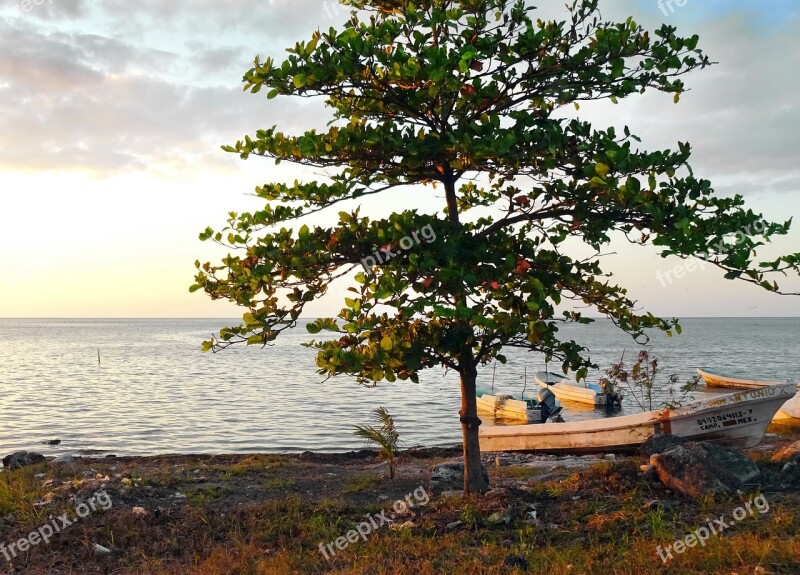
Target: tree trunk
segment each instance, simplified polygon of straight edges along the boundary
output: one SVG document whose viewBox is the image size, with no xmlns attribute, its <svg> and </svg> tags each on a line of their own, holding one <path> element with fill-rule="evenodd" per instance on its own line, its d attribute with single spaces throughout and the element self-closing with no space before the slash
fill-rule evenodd
<svg viewBox="0 0 800 575">
<path fill-rule="evenodd" d="M 471 346 L 467 345 L 460 358 L 460 369 L 462 404 L 460 412 L 460 418 L 462 426 L 464 470 L 464 494 L 481 494 L 488 491 L 488 485 L 483 476 L 480 456 L 479 433 L 479 427 L 482 423 L 477 414 L 476 380 L 477 376 L 476 363 Z M 443 180 L 448 209 L 448 216 L 451 222 L 460 227 L 460 223 L 456 193 L 456 179 L 449 165 L 442 166 Z M 454 303 L 468 307 L 468 301 L 465 294 L 455 294 Z M 463 326 L 466 333 L 472 335 L 472 326 Z"/>
<path fill-rule="evenodd" d="M 461 373 L 461 383 L 462 405 L 460 412 L 463 438 L 464 474 L 464 494 L 483 494 L 489 489 L 482 473 L 479 439 L 479 427 L 482 423 L 477 414 L 476 387 L 477 369 L 473 366 L 465 368 Z"/>
</svg>

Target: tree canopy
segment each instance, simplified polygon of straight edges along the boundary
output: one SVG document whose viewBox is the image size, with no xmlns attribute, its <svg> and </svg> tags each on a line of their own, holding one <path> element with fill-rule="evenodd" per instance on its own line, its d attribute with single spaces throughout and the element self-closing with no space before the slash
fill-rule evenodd
<svg viewBox="0 0 800 575">
<path fill-rule="evenodd" d="M 462 390 L 461 418 L 467 463 L 465 490 L 481 491 L 475 395 L 476 366 L 503 359 L 504 346 L 538 351 L 583 376 L 591 364 L 579 343 L 559 339 L 559 323 L 592 321 L 577 310 L 557 311 L 563 302 L 575 301 L 605 315 L 637 339 L 648 329 L 681 330 L 675 319 L 661 319 L 639 309 L 622 286 L 615 285 L 601 267 L 601 254 L 615 235 L 634 243 L 657 246 L 662 256 L 699 257 L 723 269 L 726 278 L 738 278 L 780 293 L 770 275 L 799 272 L 800 254 L 760 262 L 755 250 L 773 236 L 787 234 L 790 223 L 767 223 L 738 196 L 722 197 L 690 168 L 691 145 L 679 141 L 674 150 L 644 151 L 631 129 L 597 128 L 580 119 L 580 102 L 622 99 L 654 89 L 672 95 L 676 104 L 686 89 L 682 76 L 713 64 L 699 47 L 699 37 L 681 37 L 671 25 L 648 32 L 630 18 L 623 22 L 603 21 L 596 0 L 574 0 L 563 21 L 544 21 L 521 0 L 348 0 L 354 11 L 342 29 L 315 30 L 308 41 L 296 43 L 282 62 L 257 59 L 244 77 L 244 90 L 276 97 L 321 98 L 332 114 L 328 126 L 293 136 L 269 126 L 224 149 L 242 157 L 259 156 L 326 170 L 321 181 L 269 182 L 255 189 L 265 208 L 251 213 L 232 213 L 224 230 L 205 229 L 200 238 L 229 245 L 232 253 L 217 264 L 199 264 L 194 289 L 248 308 L 241 324 L 225 328 L 204 348 L 216 349 L 240 342 L 265 345 L 296 324 L 308 303 L 324 296 L 334 282 L 345 282 L 350 293 L 337 317 L 317 319 L 308 325 L 321 375 L 350 374 L 362 381 L 417 380 L 422 369 L 443 365 L 460 373 Z M 374 220 L 356 208 L 336 212 L 337 204 L 379 194 L 399 196 L 408 185 L 445 194 L 441 213 L 424 213 L 412 208 Z M 594 250 L 596 257 L 572 258 L 564 245 L 572 237 Z M 310 226 L 301 220 L 325 209 L 331 213 L 329 226 Z"/>
</svg>

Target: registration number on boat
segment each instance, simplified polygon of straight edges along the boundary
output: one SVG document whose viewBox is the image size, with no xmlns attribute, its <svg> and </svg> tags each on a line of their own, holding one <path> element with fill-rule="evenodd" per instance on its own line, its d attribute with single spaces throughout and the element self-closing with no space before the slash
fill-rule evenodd
<svg viewBox="0 0 800 575">
<path fill-rule="evenodd" d="M 731 426 L 752 423 L 755 421 L 752 409 L 733 412 L 701 418 L 696 420 L 702 431 L 714 429 L 719 429 Z"/>
</svg>

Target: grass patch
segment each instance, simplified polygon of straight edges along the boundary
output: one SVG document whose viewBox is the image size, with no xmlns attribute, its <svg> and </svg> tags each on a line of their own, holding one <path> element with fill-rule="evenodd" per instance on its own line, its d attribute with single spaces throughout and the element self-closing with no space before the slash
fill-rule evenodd
<svg viewBox="0 0 800 575">
<path fill-rule="evenodd" d="M 231 492 L 230 488 L 222 486 L 205 486 L 185 493 L 188 502 L 193 505 L 199 506 L 218 501 L 224 498 Z"/>
<path fill-rule="evenodd" d="M 18 520 L 27 521 L 40 518 L 41 513 L 32 505 L 46 494 L 46 490 L 42 488 L 42 480 L 34 476 L 45 471 L 47 466 L 42 464 L 17 470 L 7 471 L 0 475 L 0 517 L 12 513 Z"/>
<path fill-rule="evenodd" d="M 369 472 L 367 473 L 363 473 L 349 479 L 341 491 L 344 493 L 356 493 L 368 490 L 380 483 L 381 477 L 377 474 Z"/>
<path fill-rule="evenodd" d="M 291 487 L 295 485 L 296 481 L 292 479 L 286 478 L 271 478 L 273 479 L 266 480 L 263 484 L 265 488 L 276 490 L 286 489 Z"/>
<path fill-rule="evenodd" d="M 521 479 L 528 479 L 537 477 L 551 473 L 553 470 L 539 467 L 532 467 L 512 466 L 510 467 L 492 468 L 492 474 L 498 477 Z"/>
</svg>

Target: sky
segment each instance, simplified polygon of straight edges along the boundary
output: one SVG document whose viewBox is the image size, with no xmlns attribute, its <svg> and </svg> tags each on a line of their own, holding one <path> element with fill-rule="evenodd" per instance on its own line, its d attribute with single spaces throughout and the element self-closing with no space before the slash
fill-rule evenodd
<svg viewBox="0 0 800 575">
<path fill-rule="evenodd" d="M 259 208 L 252 189 L 266 182 L 317 177 L 312 172 L 258 158 L 243 161 L 219 148 L 274 123 L 289 134 L 324 125 L 329 115 L 319 103 L 243 93 L 240 80 L 256 55 L 280 58 L 286 48 L 346 19 L 347 11 L 333 1 L 321 0 L 100 0 L 0 0 L 0 317 L 238 317 L 244 311 L 187 290 L 194 277 L 194 260 L 217 261 L 226 251 L 197 237 L 206 226 L 222 228 L 229 212 Z M 712 181 L 720 195 L 744 194 L 750 207 L 772 221 L 798 220 L 791 234 L 760 250 L 762 257 L 800 251 L 800 14 L 797 1 L 689 0 L 600 0 L 605 19 L 632 18 L 650 30 L 665 22 L 677 26 L 682 35 L 700 34 L 702 47 L 718 65 L 685 78 L 689 91 L 677 106 L 661 92 L 633 97 L 616 106 L 606 102 L 583 106 L 580 115 L 600 127 L 629 125 L 647 150 L 675 147 L 678 140 L 693 143 L 695 173 Z M 800 316 L 800 297 L 781 297 L 744 283 L 726 281 L 719 270 L 658 257 L 656 250 L 617 243 L 603 265 L 643 308 L 663 316 Z M 397 198 L 365 199 L 362 212 L 373 216 L 415 205 L 439 211 L 443 199 L 430 194 L 413 193 Z M 339 294 L 307 308 L 307 315 L 330 315 L 341 309 Z M 563 1 L 542 2 L 543 17 L 563 16 Z"/>
</svg>

